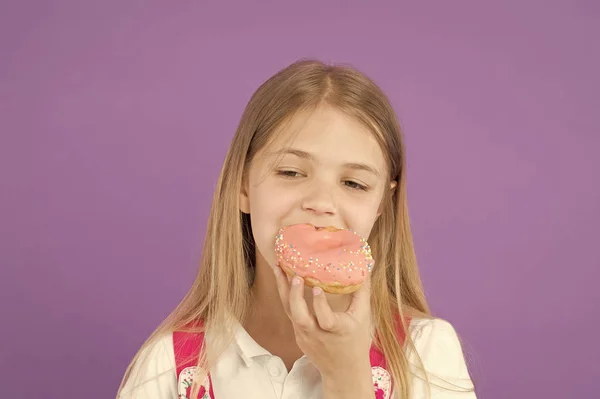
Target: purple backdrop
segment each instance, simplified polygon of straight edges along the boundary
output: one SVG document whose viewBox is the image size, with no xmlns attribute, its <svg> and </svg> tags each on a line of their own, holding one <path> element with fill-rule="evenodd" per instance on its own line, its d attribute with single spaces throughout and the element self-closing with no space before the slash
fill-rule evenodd
<svg viewBox="0 0 600 399">
<path fill-rule="evenodd" d="M 273 73 L 302 56 L 351 63 L 373 77 L 389 94 L 404 126 L 408 148 L 410 208 L 422 274 L 433 310 L 453 323 L 462 336 L 481 398 L 592 398 L 600 375 L 600 347 L 597 343 L 600 265 L 597 249 L 600 195 L 598 148 L 600 10 L 597 1 L 420 2 L 371 1 L 369 7 L 356 1 L 239 2 L 207 1 L 3 1 L 0 7 L 0 182 L 1 186 L 0 241 L 0 377 L 5 398 L 112 398 L 128 361 L 148 334 L 182 298 L 196 272 L 213 185 L 243 108 L 256 86 Z"/>
</svg>

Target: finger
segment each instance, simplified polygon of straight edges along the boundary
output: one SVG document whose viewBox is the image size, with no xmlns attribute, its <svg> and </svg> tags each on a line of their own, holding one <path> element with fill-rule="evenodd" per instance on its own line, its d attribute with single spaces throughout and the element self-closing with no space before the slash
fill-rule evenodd
<svg viewBox="0 0 600 399">
<path fill-rule="evenodd" d="M 291 315 L 289 305 L 289 292 L 290 288 L 287 276 L 277 264 L 273 269 L 276 281 L 276 283 L 280 298 L 284 308 L 287 315 L 291 318 Z"/>
<path fill-rule="evenodd" d="M 308 330 L 314 327 L 315 322 L 309 311 L 307 304 L 304 297 L 304 280 L 298 276 L 294 276 L 292 280 L 289 296 L 289 302 L 291 317 L 294 324 L 298 327 L 304 330 Z"/>
<path fill-rule="evenodd" d="M 353 316 L 358 319 L 363 319 L 370 316 L 371 306 L 370 307 L 371 293 L 371 280 L 369 276 L 365 281 L 358 290 L 353 293 L 352 296 L 351 302 L 347 311 L 347 313 Z"/>
<path fill-rule="evenodd" d="M 333 332 L 337 331 L 338 323 L 337 316 L 332 310 L 323 291 L 320 287 L 314 287 L 312 291 L 313 293 L 313 307 L 317 321 L 321 329 L 329 332 Z"/>
</svg>

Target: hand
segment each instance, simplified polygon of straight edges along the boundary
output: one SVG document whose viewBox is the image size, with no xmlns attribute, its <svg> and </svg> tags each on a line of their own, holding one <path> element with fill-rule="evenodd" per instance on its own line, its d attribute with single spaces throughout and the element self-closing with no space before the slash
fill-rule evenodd
<svg viewBox="0 0 600 399">
<path fill-rule="evenodd" d="M 325 397 L 338 396 L 348 398 L 354 396 L 363 398 L 374 397 L 371 369 L 369 355 L 371 343 L 370 278 L 352 295 L 351 302 L 346 312 L 334 312 L 329 305 L 325 294 L 321 288 L 313 288 L 312 298 L 314 314 L 311 314 L 304 296 L 304 280 L 298 276 L 293 277 L 290 282 L 278 265 L 274 269 L 279 294 L 285 310 L 293 325 L 297 344 L 302 351 L 321 372 Z M 332 395 L 325 394 L 328 389 Z"/>
</svg>

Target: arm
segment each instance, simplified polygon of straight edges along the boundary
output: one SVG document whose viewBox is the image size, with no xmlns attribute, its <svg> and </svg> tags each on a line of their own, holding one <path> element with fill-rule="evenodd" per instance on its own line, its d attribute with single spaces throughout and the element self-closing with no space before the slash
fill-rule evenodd
<svg viewBox="0 0 600 399">
<path fill-rule="evenodd" d="M 368 357 L 366 361 L 352 369 L 348 368 L 344 370 L 344 373 L 336 373 L 335 377 L 322 376 L 323 399 L 375 399 L 375 395 L 373 385 L 371 366 Z"/>
</svg>

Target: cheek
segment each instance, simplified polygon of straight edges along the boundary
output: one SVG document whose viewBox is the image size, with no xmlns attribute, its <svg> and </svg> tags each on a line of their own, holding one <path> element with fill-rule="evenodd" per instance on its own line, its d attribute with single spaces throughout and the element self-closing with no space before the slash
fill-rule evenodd
<svg viewBox="0 0 600 399">
<path fill-rule="evenodd" d="M 265 182 L 250 192 L 250 209 L 258 221 L 264 224 L 268 222 L 272 224 L 285 215 L 294 205 L 297 201 L 297 195 L 291 190 L 283 190 L 275 185 Z M 274 228 L 279 228 L 279 225 Z"/>
<path fill-rule="evenodd" d="M 288 190 L 282 190 L 268 185 L 267 181 L 250 191 L 250 215 L 252 226 L 252 230 L 257 249 L 271 266 L 275 264 L 275 254 L 274 249 L 275 237 L 281 226 L 282 221 L 286 219 L 286 216 L 294 206 L 297 198 Z"/>
<path fill-rule="evenodd" d="M 379 207 L 379 201 L 370 198 L 355 201 L 350 212 L 347 213 L 347 224 L 363 237 L 369 237 L 370 233 L 377 218 L 377 214 Z"/>
</svg>

